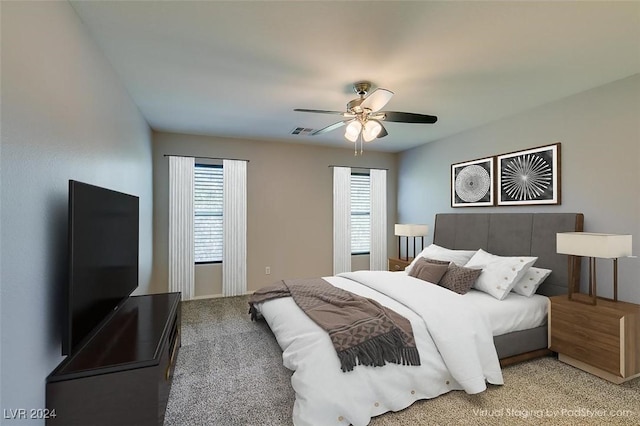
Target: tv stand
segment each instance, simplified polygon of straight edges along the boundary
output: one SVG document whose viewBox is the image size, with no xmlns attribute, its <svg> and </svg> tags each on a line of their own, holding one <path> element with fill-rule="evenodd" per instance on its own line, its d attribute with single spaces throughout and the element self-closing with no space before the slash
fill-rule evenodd
<svg viewBox="0 0 640 426">
<path fill-rule="evenodd" d="M 80 348 L 70 355 L 47 377 L 46 392 L 46 406 L 50 413 L 56 413 L 47 419 L 46 425 L 82 426 L 93 425 L 162 425 L 169 394 L 174 365 L 180 345 L 180 292 L 130 297 L 97 333 Z"/>
</svg>

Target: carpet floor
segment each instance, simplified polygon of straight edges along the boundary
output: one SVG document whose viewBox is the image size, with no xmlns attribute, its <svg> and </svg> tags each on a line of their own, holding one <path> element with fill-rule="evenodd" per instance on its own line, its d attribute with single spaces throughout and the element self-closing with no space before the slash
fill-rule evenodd
<svg viewBox="0 0 640 426">
<path fill-rule="evenodd" d="M 248 313 L 247 296 L 182 302 L 182 346 L 179 351 L 164 426 L 214 425 L 235 426 L 278 426 L 292 425 L 291 415 L 295 396 L 290 384 L 291 372 L 282 365 L 282 352 L 265 321 L 251 322 Z M 475 395 L 469 395 L 461 391 L 454 391 L 430 400 L 419 401 L 404 410 L 372 418 L 371 426 L 422 425 L 539 425 L 640 425 L 640 377 L 621 385 L 616 385 L 560 362 L 551 356 L 503 368 L 505 386 L 489 386 L 488 391 Z"/>
</svg>

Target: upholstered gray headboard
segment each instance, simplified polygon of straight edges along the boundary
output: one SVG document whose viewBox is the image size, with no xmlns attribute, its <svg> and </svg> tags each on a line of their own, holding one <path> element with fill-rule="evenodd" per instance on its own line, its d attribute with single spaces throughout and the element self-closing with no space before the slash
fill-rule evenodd
<svg viewBox="0 0 640 426">
<path fill-rule="evenodd" d="M 451 249 L 472 250 L 481 248 L 490 253 L 503 256 L 538 256 L 535 266 L 549 269 L 553 271 L 536 292 L 549 296 L 567 293 L 569 281 L 569 265 L 567 255 L 556 254 L 556 232 L 583 231 L 583 214 L 579 213 L 495 213 L 479 214 L 449 213 L 451 214 L 436 214 L 433 236 L 433 243 Z M 579 265 L 576 265 L 577 271 L 575 278 L 579 277 Z"/>
</svg>

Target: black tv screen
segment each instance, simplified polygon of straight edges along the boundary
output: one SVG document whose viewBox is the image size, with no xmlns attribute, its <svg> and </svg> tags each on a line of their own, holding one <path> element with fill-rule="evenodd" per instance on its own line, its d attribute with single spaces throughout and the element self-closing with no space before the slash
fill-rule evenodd
<svg viewBox="0 0 640 426">
<path fill-rule="evenodd" d="M 84 340 L 88 338 L 97 327 L 110 316 L 138 285 L 139 197 L 76 181 L 69 180 L 69 222 L 68 226 L 69 250 L 69 270 L 67 318 L 62 345 L 62 354 L 70 354 L 74 352 Z"/>
</svg>

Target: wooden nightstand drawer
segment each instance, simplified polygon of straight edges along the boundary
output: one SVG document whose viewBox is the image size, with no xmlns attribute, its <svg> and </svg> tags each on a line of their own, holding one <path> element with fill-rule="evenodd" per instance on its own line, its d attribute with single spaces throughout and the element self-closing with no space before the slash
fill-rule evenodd
<svg viewBox="0 0 640 426">
<path fill-rule="evenodd" d="M 549 328 L 549 348 L 559 354 L 559 359 L 576 367 L 616 383 L 620 383 L 640 375 L 640 306 L 632 303 L 611 301 L 606 299 L 598 299 L 596 306 L 568 300 L 567 296 L 550 297 L 548 324 Z"/>
<path fill-rule="evenodd" d="M 620 330 L 620 319 L 622 315 L 618 312 L 604 312 L 601 310 L 585 308 L 581 306 L 572 306 L 565 304 L 555 304 L 553 308 L 554 315 L 553 320 L 563 321 L 573 325 L 577 325 L 580 329 L 597 331 L 608 335 L 619 336 Z M 570 302 L 575 304 L 578 302 Z"/>
<path fill-rule="evenodd" d="M 405 268 L 410 264 L 413 259 L 408 259 L 408 260 L 393 258 L 389 258 L 388 261 L 388 270 L 391 271 L 404 271 Z"/>
<path fill-rule="evenodd" d="M 551 334 L 552 344 L 555 337 L 571 344 L 584 344 L 586 341 L 595 350 L 620 351 L 620 325 L 618 325 L 618 332 L 615 334 L 608 334 L 589 328 L 580 326 L 579 323 L 573 323 L 557 319 L 557 314 L 554 312 L 551 324 L 552 331 Z"/>
<path fill-rule="evenodd" d="M 603 340 L 603 335 L 586 333 L 582 330 L 568 329 L 567 331 L 563 330 L 559 330 L 559 324 L 555 321 L 552 326 L 552 330 L 550 338 L 550 349 L 556 352 L 561 353 L 616 375 L 621 375 L 620 362 L 620 349 L 619 340 L 611 336 L 605 336 Z"/>
</svg>

